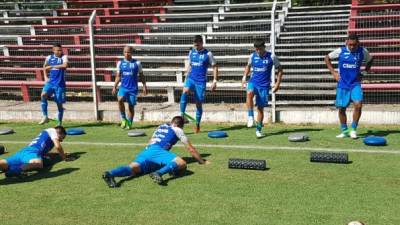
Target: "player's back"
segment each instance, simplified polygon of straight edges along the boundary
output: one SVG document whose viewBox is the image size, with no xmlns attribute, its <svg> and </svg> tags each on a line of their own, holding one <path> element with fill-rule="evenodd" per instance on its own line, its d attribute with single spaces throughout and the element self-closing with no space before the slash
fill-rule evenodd
<svg viewBox="0 0 400 225">
<path fill-rule="evenodd" d="M 164 149 L 169 150 L 173 147 L 172 146 L 176 144 L 179 139 L 173 127 L 169 124 L 163 124 L 158 127 L 153 134 L 152 139 L 151 137 L 150 143 L 153 145 L 158 145 L 162 147 Z"/>
<path fill-rule="evenodd" d="M 48 128 L 50 129 L 43 130 L 28 146 L 36 150 L 38 153 L 43 155 L 49 152 L 54 146 L 53 140 L 56 134 L 56 130 L 53 128 Z"/>
</svg>

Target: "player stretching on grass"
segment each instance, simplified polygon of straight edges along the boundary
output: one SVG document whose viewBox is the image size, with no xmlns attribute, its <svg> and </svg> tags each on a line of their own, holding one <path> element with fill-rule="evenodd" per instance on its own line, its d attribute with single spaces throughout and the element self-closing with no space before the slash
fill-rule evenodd
<svg viewBox="0 0 400 225">
<path fill-rule="evenodd" d="M 361 87 L 361 82 L 362 76 L 360 71 L 363 60 L 367 63 L 365 69 L 368 73 L 372 65 L 373 59 L 367 50 L 359 45 L 359 40 L 356 34 L 350 34 L 346 41 L 346 46 L 341 47 L 333 51 L 326 56 L 325 57 L 325 62 L 332 75 L 337 82 L 336 99 L 335 107 L 339 108 L 339 119 L 342 133 L 336 136 L 338 138 L 350 137 L 354 139 L 358 137 L 356 131 L 361 114 L 362 108 L 363 93 Z M 350 130 L 348 129 L 347 124 L 346 108 L 349 106 L 351 100 L 354 106 L 353 119 Z M 331 60 L 333 59 L 338 59 L 338 72 L 336 72 L 332 65 Z"/>
<path fill-rule="evenodd" d="M 46 82 L 43 88 L 41 95 L 41 106 L 43 117 L 39 124 L 44 124 L 49 122 L 48 113 L 48 99 L 54 95 L 54 101 L 56 102 L 58 110 L 58 125 L 62 125 L 63 114 L 64 112 L 63 105 L 66 101 L 65 96 L 65 89 L 66 85 L 64 76 L 65 76 L 68 65 L 68 61 L 67 56 L 62 54 L 62 48 L 60 44 L 55 44 L 52 48 L 53 54 L 47 57 L 43 66 L 44 76 Z"/>
<path fill-rule="evenodd" d="M 61 145 L 61 141 L 62 142 L 66 136 L 66 131 L 62 126 L 58 126 L 54 128 L 49 128 L 44 130 L 26 147 L 17 152 L 13 155 L 5 159 L 0 159 L 0 170 L 5 172 L 6 177 L 19 176 L 24 175 L 24 171 L 35 169 L 39 169 L 43 168 L 43 157 L 54 147 L 56 148 L 59 154 L 63 160 L 68 159 Z"/>
<path fill-rule="evenodd" d="M 256 136 L 259 138 L 266 136 L 261 132 L 263 125 L 264 113 L 264 109 L 268 104 L 268 99 L 271 80 L 272 69 L 274 65 L 278 71 L 277 80 L 275 85 L 272 90 L 275 94 L 279 89 L 283 74 L 283 71 L 278 58 L 270 52 L 266 51 L 265 42 L 260 40 L 254 42 L 255 52 L 251 54 L 246 67 L 245 68 L 244 75 L 242 81 L 242 88 L 244 88 L 246 83 L 246 79 L 252 70 L 251 77 L 247 84 L 247 89 L 246 104 L 248 111 L 248 121 L 247 126 L 252 127 L 254 123 L 254 116 L 253 107 L 254 109 L 253 97 L 256 96 L 256 104 L 258 113 L 256 123 Z"/>
<path fill-rule="evenodd" d="M 203 41 L 201 35 L 196 35 L 193 41 L 193 47 L 188 56 L 189 64 L 186 72 L 187 76 L 184 85 L 183 91 L 180 100 L 180 111 L 182 116 L 186 115 L 185 114 L 189 92 L 194 92 L 194 96 L 196 103 L 196 120 L 195 133 L 200 133 L 200 123 L 202 116 L 203 111 L 202 104 L 204 102 L 205 96 L 208 66 L 211 65 L 213 69 L 213 80 L 211 90 L 215 91 L 218 77 L 218 69 L 217 64 L 214 58 L 212 53 L 203 47 Z"/>
<path fill-rule="evenodd" d="M 132 58 L 133 47 L 127 45 L 123 50 L 124 59 L 123 59 L 117 63 L 117 70 L 115 82 L 112 90 L 112 94 L 115 95 L 119 82 L 121 82 L 121 86 L 119 88 L 117 96 L 121 120 L 121 128 L 131 129 L 133 121 L 134 113 L 134 107 L 136 104 L 136 98 L 138 91 L 138 75 L 143 85 L 143 95 L 147 95 L 147 89 L 144 75 L 142 69 L 141 62 Z M 128 118 L 126 117 L 125 108 L 124 102 L 127 102 L 129 111 L 128 114 Z"/>
<path fill-rule="evenodd" d="M 177 142 L 179 140 L 183 143 L 192 156 L 201 164 L 209 164 L 209 162 L 202 159 L 200 155 L 190 142 L 183 132 L 184 118 L 180 116 L 176 116 L 172 120 L 170 124 L 165 124 L 161 125 L 157 128 L 149 142 L 149 145 L 137 155 L 135 160 L 127 166 L 118 167 L 110 171 L 105 172 L 102 177 L 110 188 L 118 187 L 113 177 L 120 177 L 131 176 L 139 174 L 146 174 L 150 173 L 150 177 L 158 184 L 163 184 L 163 180 L 162 176 L 167 173 L 176 174 L 186 169 L 186 162 L 180 157 L 169 151 Z"/>
</svg>

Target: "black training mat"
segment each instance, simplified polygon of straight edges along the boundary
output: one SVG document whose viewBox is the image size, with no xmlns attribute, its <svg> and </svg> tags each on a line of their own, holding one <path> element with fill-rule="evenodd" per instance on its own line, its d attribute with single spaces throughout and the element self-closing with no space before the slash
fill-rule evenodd
<svg viewBox="0 0 400 225">
<path fill-rule="evenodd" d="M 232 158 L 234 159 L 229 159 L 228 166 L 228 168 L 235 169 L 241 169 L 260 170 L 266 170 L 266 160 L 245 159 L 238 159 Z"/>
<path fill-rule="evenodd" d="M 348 153 L 340 152 L 311 152 L 310 157 L 310 161 L 312 162 L 316 162 L 335 163 L 345 163 L 345 164 L 349 163 L 348 157 Z"/>
</svg>

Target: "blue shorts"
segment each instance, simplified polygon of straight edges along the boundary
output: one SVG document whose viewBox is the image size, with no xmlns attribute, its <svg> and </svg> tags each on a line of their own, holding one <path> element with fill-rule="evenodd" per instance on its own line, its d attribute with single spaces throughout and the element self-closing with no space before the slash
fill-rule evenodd
<svg viewBox="0 0 400 225">
<path fill-rule="evenodd" d="M 341 108 L 347 108 L 352 100 L 352 102 L 361 102 L 363 99 L 363 93 L 360 85 L 357 85 L 350 90 L 337 87 L 336 97 L 336 101 L 335 103 L 336 107 Z"/>
<path fill-rule="evenodd" d="M 30 147 L 26 147 L 17 152 L 13 155 L 4 159 L 7 161 L 9 168 L 10 171 L 14 171 L 22 166 L 28 164 L 30 160 L 35 159 L 42 159 L 42 157 L 40 153 L 39 153 L 37 149 Z"/>
<path fill-rule="evenodd" d="M 47 82 L 44 87 L 43 86 L 42 92 L 47 94 L 49 97 L 53 97 L 54 95 L 54 101 L 58 104 L 63 104 L 66 102 L 66 98 L 65 95 L 66 91 L 65 87 L 59 87 L 50 83 Z"/>
<path fill-rule="evenodd" d="M 259 87 L 255 86 L 252 82 L 248 82 L 247 88 L 247 92 L 253 92 L 255 97 L 256 97 L 256 101 L 255 105 L 259 107 L 263 108 L 268 106 L 268 102 L 269 92 L 270 87 Z"/>
<path fill-rule="evenodd" d="M 153 172 L 168 164 L 172 161 L 177 157 L 177 155 L 169 151 L 164 149 L 157 145 L 151 145 L 147 147 L 143 150 L 143 151 L 139 153 L 134 161 L 140 165 L 141 173 L 145 174 Z"/>
<path fill-rule="evenodd" d="M 117 97 L 123 97 L 124 101 L 128 103 L 130 105 L 136 105 L 136 102 L 137 90 L 133 90 L 127 89 L 123 87 L 120 87 L 118 91 Z"/>
<path fill-rule="evenodd" d="M 196 83 L 196 82 L 189 78 L 187 78 L 184 84 L 184 88 L 188 88 L 191 92 L 194 92 L 195 101 L 201 103 L 203 103 L 205 99 L 206 85 L 206 83 Z"/>
</svg>

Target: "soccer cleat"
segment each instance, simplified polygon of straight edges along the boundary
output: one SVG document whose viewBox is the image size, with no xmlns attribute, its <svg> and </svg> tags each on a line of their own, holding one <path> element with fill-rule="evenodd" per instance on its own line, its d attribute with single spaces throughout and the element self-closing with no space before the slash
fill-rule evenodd
<svg viewBox="0 0 400 225">
<path fill-rule="evenodd" d="M 344 132 L 343 130 L 341 134 L 340 132 L 340 134 L 335 137 L 337 138 L 342 138 L 349 137 L 349 131 L 348 130 L 344 130 Z"/>
<path fill-rule="evenodd" d="M 128 120 L 127 119 L 123 119 L 122 118 L 120 127 L 123 129 L 125 129 L 126 128 L 128 124 Z"/>
<path fill-rule="evenodd" d="M 249 117 L 248 119 L 247 126 L 249 128 L 253 127 L 254 123 L 254 118 L 253 117 Z"/>
<path fill-rule="evenodd" d="M 196 124 L 194 128 L 194 133 L 196 134 L 200 133 L 200 125 L 198 124 Z"/>
<path fill-rule="evenodd" d="M 256 133 L 256 137 L 259 138 L 265 137 L 266 135 L 262 133 L 262 132 L 257 130 Z"/>
<path fill-rule="evenodd" d="M 153 181 L 154 182 L 160 185 L 164 183 L 162 182 L 164 182 L 162 177 L 161 176 L 161 175 L 156 172 L 151 173 L 149 175 L 150 177 Z"/>
<path fill-rule="evenodd" d="M 129 130 L 132 129 L 132 121 L 131 123 L 128 119 L 127 122 L 127 124 L 125 128 L 125 129 Z"/>
<path fill-rule="evenodd" d="M 349 134 L 350 138 L 355 139 L 357 139 L 358 138 L 356 130 L 352 129 Z"/>
<path fill-rule="evenodd" d="M 116 188 L 117 186 L 116 181 L 115 183 L 114 177 L 109 174 L 109 172 L 104 172 L 104 174 L 102 176 L 103 180 L 105 181 L 109 188 Z"/>
<path fill-rule="evenodd" d="M 44 116 L 40 122 L 37 124 L 41 125 L 45 124 L 49 122 L 49 118 L 46 116 Z"/>
</svg>

